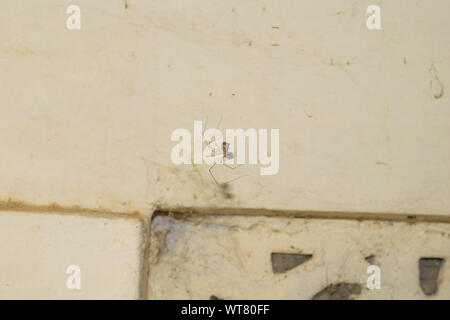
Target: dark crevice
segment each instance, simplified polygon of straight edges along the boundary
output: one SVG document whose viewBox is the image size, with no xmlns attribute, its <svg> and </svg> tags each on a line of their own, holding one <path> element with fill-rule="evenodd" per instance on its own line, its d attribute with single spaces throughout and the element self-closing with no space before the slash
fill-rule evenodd
<svg viewBox="0 0 450 320">
<path fill-rule="evenodd" d="M 425 295 L 429 296 L 434 295 L 438 292 L 438 279 L 440 271 L 445 262 L 445 260 L 441 258 L 433 258 L 421 258 L 419 261 L 419 276 L 420 286 Z"/>
<path fill-rule="evenodd" d="M 353 296 L 361 294 L 361 285 L 356 283 L 351 283 L 341 282 L 343 283 L 333 284 L 329 285 L 313 296 L 312 300 L 349 300 Z"/>
<path fill-rule="evenodd" d="M 312 254 L 308 254 L 286 253 L 272 253 L 271 256 L 272 267 L 273 273 L 283 273 L 288 271 L 304 263 L 312 258 Z"/>
</svg>

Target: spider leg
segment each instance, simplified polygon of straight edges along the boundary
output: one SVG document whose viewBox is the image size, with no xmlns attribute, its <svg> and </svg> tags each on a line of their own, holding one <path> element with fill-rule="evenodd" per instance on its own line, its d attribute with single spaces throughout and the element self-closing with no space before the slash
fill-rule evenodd
<svg viewBox="0 0 450 320">
<path fill-rule="evenodd" d="M 242 175 L 238 177 L 227 181 L 220 184 L 221 185 L 223 185 L 228 184 L 237 180 L 244 177 L 248 176 L 250 175 Z"/>
<path fill-rule="evenodd" d="M 207 128 L 208 116 L 206 116 L 205 125 L 202 131 L 202 141 L 203 147 L 209 146 L 209 145 L 213 147 L 211 148 L 215 153 L 215 149 L 216 150 L 220 149 L 219 144 L 218 146 L 217 141 L 213 140 L 205 140 L 204 138 L 204 134 Z M 219 125 L 222 120 L 222 117 L 219 121 Z"/>
<path fill-rule="evenodd" d="M 206 117 L 204 127 L 202 131 L 202 140 L 204 136 L 204 133 L 206 130 L 208 119 L 208 115 L 206 115 Z"/>
<path fill-rule="evenodd" d="M 212 178 L 216 185 L 220 185 L 219 186 L 227 184 L 235 181 L 246 176 L 250 176 L 248 175 L 242 175 L 236 178 L 234 178 L 225 182 L 221 183 L 219 183 L 217 179 L 215 177 L 212 171 L 213 169 L 217 164 L 217 162 L 216 162 L 209 168 L 209 172 Z M 240 165 L 233 167 L 227 165 L 225 165 L 231 169 L 235 169 L 239 166 L 242 166 Z"/>
<path fill-rule="evenodd" d="M 223 118 L 223 115 L 221 115 L 219 122 L 217 124 L 216 129 L 220 130 L 220 126 Z"/>
<path fill-rule="evenodd" d="M 238 168 L 244 164 L 240 164 L 235 166 L 234 167 L 225 163 L 223 163 L 224 166 L 228 168 L 233 170 Z"/>
<path fill-rule="evenodd" d="M 212 172 L 212 170 L 215 166 L 217 163 L 215 163 L 209 168 L 209 172 L 212 178 L 217 185 L 220 185 L 215 177 Z"/>
</svg>

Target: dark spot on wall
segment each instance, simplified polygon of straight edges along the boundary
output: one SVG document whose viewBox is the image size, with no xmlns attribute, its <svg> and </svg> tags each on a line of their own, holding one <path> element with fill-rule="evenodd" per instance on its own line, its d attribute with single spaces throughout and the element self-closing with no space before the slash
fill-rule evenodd
<svg viewBox="0 0 450 320">
<path fill-rule="evenodd" d="M 343 283 L 333 284 L 329 285 L 313 296 L 312 300 L 349 300 L 352 296 L 361 294 L 361 285 L 356 283 L 349 283 L 341 282 Z"/>
<path fill-rule="evenodd" d="M 425 295 L 430 296 L 436 294 L 438 291 L 438 277 L 441 269 L 445 262 L 445 260 L 441 258 L 420 258 L 419 263 L 419 276 L 420 286 Z"/>
<path fill-rule="evenodd" d="M 225 183 L 220 185 L 220 192 L 222 196 L 226 199 L 233 199 L 234 197 L 234 196 L 230 189 L 230 185 L 227 183 Z"/>
<path fill-rule="evenodd" d="M 368 263 L 372 265 L 376 264 L 376 260 L 375 255 L 371 254 L 373 255 L 366 256 L 365 259 Z"/>
<path fill-rule="evenodd" d="M 285 253 L 272 253 L 271 256 L 272 267 L 273 273 L 284 273 L 304 263 L 312 258 L 313 254 L 307 254 Z"/>
<path fill-rule="evenodd" d="M 305 111 L 307 110 L 303 109 L 305 115 L 309 118 L 313 118 L 313 115 L 312 115 Z"/>
<path fill-rule="evenodd" d="M 223 300 L 223 299 L 216 297 L 218 296 L 212 295 L 211 295 L 209 299 L 210 300 Z"/>
</svg>

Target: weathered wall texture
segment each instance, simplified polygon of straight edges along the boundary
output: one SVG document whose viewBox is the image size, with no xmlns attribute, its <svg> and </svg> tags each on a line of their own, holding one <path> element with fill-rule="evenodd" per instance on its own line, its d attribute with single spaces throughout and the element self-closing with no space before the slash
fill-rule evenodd
<svg viewBox="0 0 450 320">
<path fill-rule="evenodd" d="M 247 1 L 197 0 L 146 1 L 142 0 L 46 0 L 42 1 L 2 0 L 0 11 L 0 245 L 0 298 L 25 297 L 102 298 L 207 297 L 213 290 L 227 298 L 248 297 L 307 298 L 317 292 L 326 270 L 332 282 L 362 266 L 360 251 L 378 250 L 388 278 L 386 289 L 373 294 L 363 291 L 361 298 L 422 298 L 416 274 L 394 273 L 404 266 L 417 267 L 417 259 L 426 254 L 448 259 L 448 223 L 450 219 L 450 98 L 446 88 L 450 81 L 450 1 L 348 1 L 344 0 L 300 1 L 251 0 Z M 211 273 L 216 265 L 233 270 L 228 275 L 248 287 L 254 278 L 266 279 L 245 293 L 237 285 L 235 293 L 215 278 L 205 287 L 190 286 L 201 265 L 180 260 L 180 248 L 196 257 L 196 248 L 204 248 L 214 260 L 213 246 L 221 246 L 221 237 L 233 237 L 224 230 L 217 236 L 206 228 L 187 226 L 183 245 L 164 255 L 151 272 L 154 252 L 144 250 L 148 244 L 148 220 L 155 209 L 179 208 L 222 214 L 221 210 L 263 209 L 282 216 L 287 212 L 344 213 L 348 222 L 311 221 L 317 235 L 312 235 L 297 222 L 295 235 L 281 234 L 271 240 L 268 226 L 281 224 L 284 219 L 258 218 L 264 226 L 224 249 L 223 254 L 244 248 L 250 253 L 258 246 L 265 246 L 261 257 L 243 257 L 239 268 L 220 260 L 203 262 Z M 260 176 L 258 166 L 245 165 L 233 171 L 219 165 L 214 172 L 221 181 L 245 175 L 225 188 L 215 185 L 205 165 L 174 165 L 170 160 L 172 131 L 179 127 L 192 131 L 194 120 L 207 121 L 207 127 L 280 129 L 280 170 L 276 176 Z M 299 276 L 293 282 L 267 276 L 267 264 L 256 270 L 247 269 L 253 258 L 261 264 L 271 250 L 307 241 L 308 245 L 300 250 L 321 251 L 319 237 L 323 239 L 325 252 L 287 277 Z M 64 290 L 66 264 L 76 260 L 86 267 L 90 283 L 77 293 Z M 382 30 L 366 29 L 366 7 L 372 3 L 381 6 Z M 81 30 L 66 29 L 66 7 L 72 3 L 81 6 Z M 384 217 L 421 217 L 416 225 L 401 223 L 390 226 Z M 446 272 L 439 296 L 449 298 L 448 261 L 440 276 Z M 303 286 L 302 269 L 311 273 L 316 282 L 299 291 L 293 285 Z M 384 221 L 360 224 L 351 219 L 367 213 Z M 251 224 L 254 218 L 237 217 L 222 221 L 226 224 Z M 189 283 L 173 290 L 173 277 Z M 178 274 L 170 275 L 170 265 L 181 266 Z M 147 270 L 154 281 L 144 286 Z M 203 234 L 212 247 L 200 245 Z M 444 236 L 427 232 L 436 229 Z"/>
<path fill-rule="evenodd" d="M 327 286 L 342 283 L 359 284 L 361 292 L 354 298 L 365 299 L 424 299 L 428 297 L 421 288 L 419 262 L 421 258 L 438 257 L 447 261 L 441 268 L 436 281 L 438 292 L 433 298 L 450 298 L 450 226 L 446 224 L 423 224 L 409 225 L 403 222 L 345 221 L 310 219 L 287 219 L 260 217 L 239 217 L 217 216 L 202 218 L 194 217 L 179 219 L 159 215 L 153 221 L 152 243 L 149 285 L 149 297 L 160 299 L 208 299 L 213 296 L 223 299 L 310 299 Z M 291 269 L 275 273 L 271 260 L 271 253 L 281 253 L 311 255 L 310 259 Z M 367 267 L 372 264 L 378 265 L 381 270 L 381 289 L 368 290 L 366 283 L 368 278 Z"/>
</svg>

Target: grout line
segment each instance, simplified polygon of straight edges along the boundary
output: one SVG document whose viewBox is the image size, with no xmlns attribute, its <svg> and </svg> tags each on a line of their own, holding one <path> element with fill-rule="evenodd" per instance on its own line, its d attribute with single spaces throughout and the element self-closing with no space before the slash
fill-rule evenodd
<svg viewBox="0 0 450 320">
<path fill-rule="evenodd" d="M 12 200 L 0 201 L 0 212 L 5 211 L 14 211 L 33 214 L 34 213 L 45 214 L 74 215 L 92 217 L 99 217 L 115 219 L 119 218 L 143 219 L 144 215 L 138 211 L 128 212 L 116 212 L 103 209 L 92 209 L 80 207 L 81 206 L 64 207 L 56 203 L 53 203 L 49 205 L 40 205 L 30 204 L 25 202 Z"/>
<path fill-rule="evenodd" d="M 256 208 L 215 208 L 193 207 L 184 208 L 179 207 L 171 208 L 158 207 L 152 217 L 170 214 L 177 216 L 190 216 L 194 215 L 203 216 L 213 215 L 230 216 L 261 216 L 285 218 L 295 218 L 324 219 L 357 220 L 361 221 L 365 220 L 380 221 L 396 221 L 412 223 L 450 223 L 450 215 L 408 214 L 375 213 L 365 212 L 344 212 L 322 211 L 283 210 Z"/>
<path fill-rule="evenodd" d="M 142 220 L 143 225 L 142 228 L 142 253 L 141 255 L 139 285 L 139 300 L 148 300 L 148 291 L 149 271 L 150 273 L 149 264 L 150 244 L 151 232 L 152 213 L 147 218 Z"/>
<path fill-rule="evenodd" d="M 336 219 L 359 220 L 370 220 L 401 221 L 413 223 L 417 222 L 440 223 L 450 223 L 450 215 L 412 214 L 403 214 L 381 213 L 359 212 L 322 211 L 302 210 L 283 210 L 259 208 L 215 207 L 157 207 L 151 216 L 170 213 L 176 215 L 228 215 L 251 216 L 285 217 L 317 219 Z M 65 207 L 55 203 L 48 205 L 35 205 L 20 201 L 9 200 L 7 201 L 0 201 L 0 211 L 14 211 L 28 213 L 55 214 L 64 214 L 94 217 L 121 218 L 131 218 L 144 220 L 148 220 L 147 216 L 138 211 L 128 212 L 116 212 L 103 209 L 90 209 L 77 206 Z M 147 221 L 146 223 L 152 223 Z"/>
</svg>

